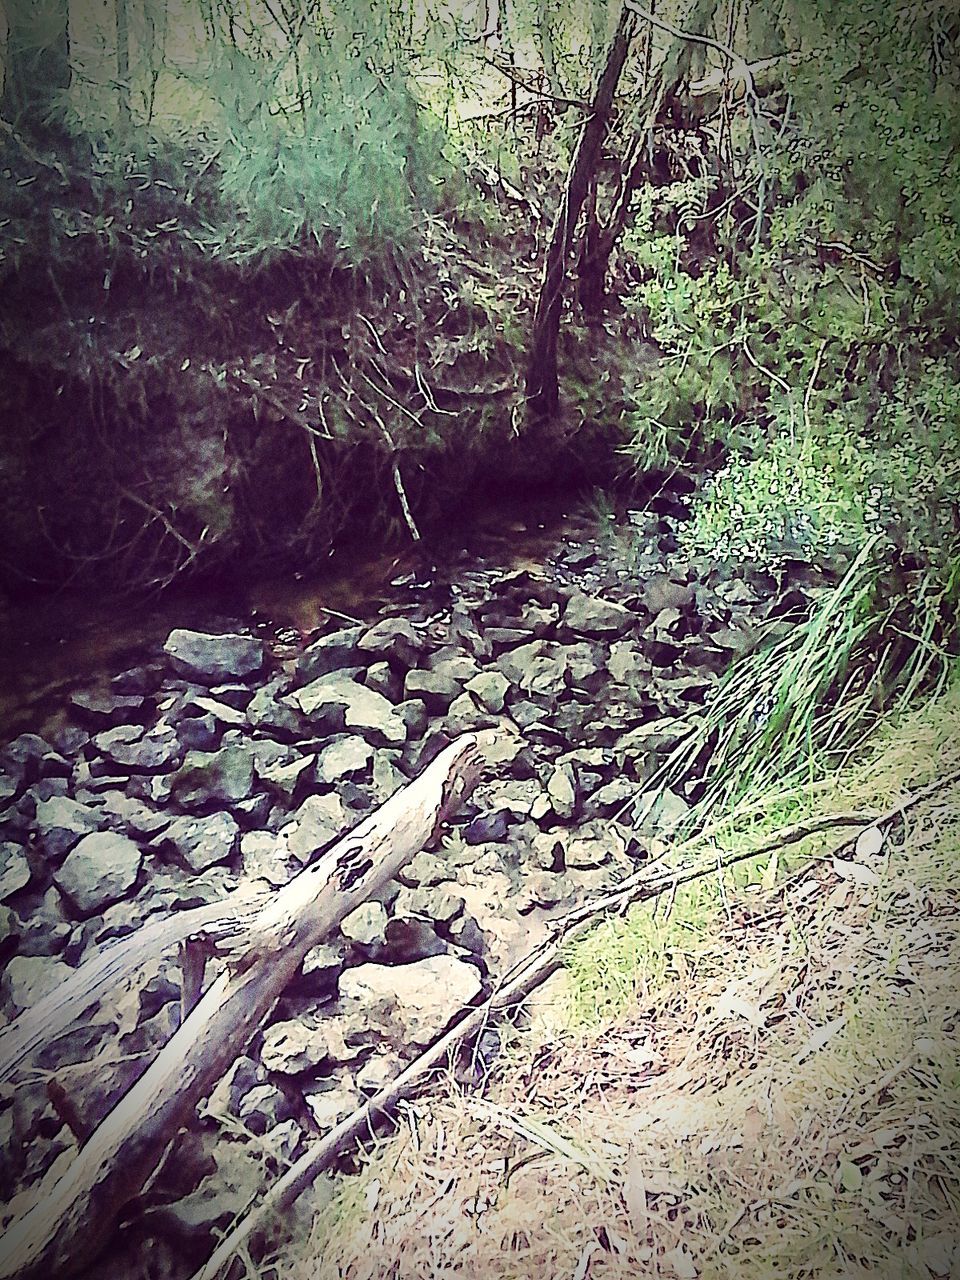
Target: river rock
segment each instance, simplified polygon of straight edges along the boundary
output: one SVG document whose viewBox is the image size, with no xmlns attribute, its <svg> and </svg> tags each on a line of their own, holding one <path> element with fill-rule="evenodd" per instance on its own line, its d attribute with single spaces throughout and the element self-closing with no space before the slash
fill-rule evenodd
<svg viewBox="0 0 960 1280">
<path fill-rule="evenodd" d="M 577 592 L 569 600 L 563 615 L 563 624 L 568 630 L 580 635 L 595 636 L 621 635 L 636 623 L 637 619 L 634 613 L 620 604 L 606 599 Z"/>
<path fill-rule="evenodd" d="M 182 747 L 170 726 L 162 726 L 145 734 L 141 726 L 121 725 L 94 736 L 93 744 L 103 757 L 103 761 L 94 760 L 91 764 L 91 772 L 100 776 L 109 776 L 109 767 L 104 767 L 104 763 L 126 773 L 149 774 L 165 772 L 176 767 L 182 758 Z"/>
<path fill-rule="evenodd" d="M 249 798 L 253 788 L 254 768 L 252 753 L 244 746 L 229 746 L 212 753 L 194 751 L 188 752 L 181 767 L 173 777 L 171 794 L 178 805 L 187 812 L 198 812 L 222 804 L 229 804 Z"/>
<path fill-rule="evenodd" d="M 316 1091 L 304 1094 L 304 1100 L 312 1118 L 320 1131 L 325 1132 L 350 1115 L 361 1105 L 362 1099 L 358 1091 L 349 1084 L 343 1084 L 320 1091 Z"/>
<path fill-rule="evenodd" d="M 584 805 L 584 812 L 587 817 L 606 817 L 628 806 L 639 794 L 636 783 L 626 777 L 620 775 L 596 789 L 589 796 Z"/>
<path fill-rule="evenodd" d="M 301 731 L 301 720 L 296 711 L 280 699 L 288 681 L 280 679 L 269 682 L 255 693 L 246 708 L 246 716 L 250 724 L 254 729 L 288 739 L 295 738 Z"/>
<path fill-rule="evenodd" d="M 344 954 L 338 946 L 330 943 L 321 943 L 309 950 L 303 960 L 298 981 L 298 987 L 320 993 L 326 992 L 331 989 L 344 963 Z"/>
<path fill-rule="evenodd" d="M 345 728 L 355 730 L 378 745 L 402 745 L 407 739 L 407 727 L 387 698 L 339 672 L 319 678 L 287 697 L 312 721 L 333 730 Z"/>
<path fill-rule="evenodd" d="M 547 780 L 546 787 L 554 813 L 561 818 L 571 818 L 576 810 L 578 797 L 575 773 L 571 765 L 555 766 Z"/>
<path fill-rule="evenodd" d="M 196 709 L 202 714 L 211 716 L 226 728 L 240 728 L 247 722 L 245 711 L 215 697 L 202 694 L 198 694 L 189 699 L 189 709 Z M 250 690 L 243 690 L 249 695 Z"/>
<path fill-rule="evenodd" d="M 331 1064 L 344 1064 L 354 1061 L 362 1054 L 365 1047 L 362 1038 L 358 1043 L 348 1044 L 346 1036 L 350 1024 L 338 1017 L 307 1013 L 294 1020 L 278 1022 L 269 1027 L 264 1034 L 260 1057 L 265 1069 L 284 1075 L 297 1075 Z M 374 1032 L 368 1032 L 368 1040 L 372 1040 Z"/>
<path fill-rule="evenodd" d="M 331 672 L 360 663 L 358 643 L 364 632 L 364 627 L 357 625 L 330 633 L 314 641 L 304 649 L 297 662 L 295 682 L 300 687 Z"/>
<path fill-rule="evenodd" d="M 94 689 L 75 692 L 70 698 L 70 704 L 81 722 L 91 726 L 103 728 L 119 724 L 143 719 L 148 711 L 145 697 L 138 694 L 128 694 Z"/>
<path fill-rule="evenodd" d="M 103 909 L 127 896 L 135 887 L 142 863 L 142 853 L 138 846 L 126 836 L 111 832 L 99 832 L 84 836 L 69 854 L 53 878 L 58 888 L 83 918 Z"/>
<path fill-rule="evenodd" d="M 41 777 L 56 777 L 69 778 L 71 771 L 70 763 L 39 735 L 31 733 L 25 733 L 20 735 L 0 751 L 0 770 L 11 778 L 15 779 L 19 786 L 26 785 Z"/>
<path fill-rule="evenodd" d="M 385 942 L 384 933 L 387 922 L 387 913 L 381 902 L 369 901 L 362 904 L 344 918 L 340 926 L 341 933 L 349 942 L 364 946 L 371 946 Z"/>
<path fill-rule="evenodd" d="M 481 992 L 480 974 L 476 967 L 448 955 L 438 955 L 408 964 L 386 966 L 366 963 L 349 969 L 340 974 L 339 989 L 343 1000 L 370 1010 L 384 1028 L 392 1028 L 398 1044 L 424 1047 L 445 1030 L 454 1017 Z"/>
<path fill-rule="evenodd" d="M 264 646 L 261 640 L 238 634 L 212 634 L 176 629 L 170 633 L 164 645 L 164 652 L 173 670 L 178 674 L 207 685 L 217 684 L 233 679 L 244 679 L 261 670 L 264 660 Z"/>
<path fill-rule="evenodd" d="M 235 819 L 229 813 L 220 812 L 201 817 L 188 816 L 174 820 L 158 839 L 159 848 L 171 851 L 186 868 L 193 872 L 201 872 L 214 865 L 228 861 L 235 853 L 240 836 L 239 828 Z"/>
<path fill-rule="evenodd" d="M 59 862 L 79 840 L 83 836 L 99 829 L 103 824 L 103 818 L 96 810 L 66 797 L 55 796 L 48 800 L 39 802 L 36 807 L 35 822 L 41 848 L 46 859 L 52 863 Z"/>
<path fill-rule="evenodd" d="M 12 841 L 5 841 L 0 844 L 0 901 L 4 901 L 28 886 L 31 879 L 31 869 L 23 846 Z"/>
<path fill-rule="evenodd" d="M 314 757 L 305 754 L 288 761 L 275 761 L 257 769 L 257 774 L 271 790 L 288 801 L 292 800 L 298 790 L 302 793 L 306 782 L 314 765 Z"/>
<path fill-rule="evenodd" d="M 349 735 L 335 740 L 326 746 L 316 758 L 315 775 L 318 782 L 325 785 L 332 786 L 346 778 L 356 778 L 371 773 L 374 753 L 371 746 L 359 735 Z"/>
<path fill-rule="evenodd" d="M 10 960 L 4 972 L 2 984 L 5 994 L 19 1010 L 32 1008 L 45 996 L 60 986 L 72 976 L 75 970 L 54 957 L 34 955 L 22 956 L 17 955 Z"/>
<path fill-rule="evenodd" d="M 350 819 L 338 795 L 330 794 L 309 796 L 295 813 L 291 822 L 284 827 L 282 833 L 285 837 L 291 854 L 302 863 L 309 862 L 315 855 L 350 828 Z"/>
<path fill-rule="evenodd" d="M 100 795 L 99 811 L 105 824 L 111 828 L 140 839 L 151 839 L 169 826 L 172 819 L 170 814 L 159 811 L 135 797 L 119 790 L 106 790 Z"/>
<path fill-rule="evenodd" d="M 364 682 L 366 686 L 383 695 L 391 702 L 399 701 L 402 694 L 402 683 L 398 675 L 387 661 L 383 660 L 372 664 L 367 670 L 364 677 Z"/>
<path fill-rule="evenodd" d="M 464 906 L 463 898 L 459 894 L 451 892 L 446 887 L 433 887 L 420 886 L 413 888 L 402 887 L 393 904 L 394 918 L 413 917 L 427 920 L 443 928 L 448 926 L 463 912 Z"/>
<path fill-rule="evenodd" d="M 447 710 L 454 699 L 460 694 L 462 686 L 452 675 L 445 671 L 433 671 L 413 669 L 407 672 L 404 684 L 404 694 L 406 698 L 417 698 L 423 701 L 429 711 L 441 714 Z"/>
</svg>

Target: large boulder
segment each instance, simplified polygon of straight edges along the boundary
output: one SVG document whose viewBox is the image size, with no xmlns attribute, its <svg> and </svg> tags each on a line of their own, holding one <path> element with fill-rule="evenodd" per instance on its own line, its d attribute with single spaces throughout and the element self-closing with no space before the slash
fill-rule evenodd
<svg viewBox="0 0 960 1280">
<path fill-rule="evenodd" d="M 142 853 L 138 846 L 126 836 L 111 832 L 99 832 L 84 836 L 67 857 L 64 863 L 54 875 L 54 881 L 61 892 L 81 917 L 85 918 L 126 897 L 135 887 L 142 861 Z"/>
<path fill-rule="evenodd" d="M 244 679 L 261 670 L 264 660 L 264 646 L 261 640 L 238 634 L 212 634 L 176 629 L 170 633 L 164 646 L 164 652 L 171 666 L 176 673 L 204 684 L 211 685 L 234 679 Z"/>
</svg>

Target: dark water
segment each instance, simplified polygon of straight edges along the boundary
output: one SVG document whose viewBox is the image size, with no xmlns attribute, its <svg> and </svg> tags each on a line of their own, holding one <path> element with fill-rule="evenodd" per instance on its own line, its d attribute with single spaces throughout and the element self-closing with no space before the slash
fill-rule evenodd
<svg viewBox="0 0 960 1280">
<path fill-rule="evenodd" d="M 597 524 L 583 499 L 555 494 L 488 510 L 474 525 L 450 532 L 444 541 L 425 549 L 410 546 L 390 551 L 370 551 L 358 545 L 320 565 L 245 581 L 237 575 L 176 587 L 153 599 L 99 598 L 89 592 L 59 592 L 28 603 L 7 606 L 0 615 L 0 737 L 27 730 L 40 731 L 71 689 L 92 684 L 156 655 L 169 632 L 176 627 L 213 630 L 247 626 L 272 643 L 297 647 L 317 632 L 372 619 L 383 607 L 399 604 L 412 586 L 441 588 L 477 563 L 502 565 L 503 571 L 539 565 L 560 542 L 588 540 Z"/>
</svg>

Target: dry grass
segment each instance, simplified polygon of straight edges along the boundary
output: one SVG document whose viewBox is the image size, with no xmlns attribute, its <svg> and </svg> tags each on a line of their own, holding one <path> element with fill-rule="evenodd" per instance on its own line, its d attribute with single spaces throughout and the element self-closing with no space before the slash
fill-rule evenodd
<svg viewBox="0 0 960 1280">
<path fill-rule="evenodd" d="M 483 1097 L 460 1094 L 453 1086 L 406 1109 L 398 1135 L 369 1151 L 361 1176 L 342 1180 L 335 1198 L 282 1261 L 283 1272 L 294 1277 L 413 1280 L 451 1276 L 494 1278 L 735 1277 L 960 1276 L 960 1055 L 956 988 L 960 948 L 960 790 L 954 785 L 909 811 L 876 851 L 837 846 L 836 832 L 809 841 L 807 853 L 828 854 L 823 861 L 753 867 L 752 884 L 733 880 L 677 898 L 669 920 L 643 909 L 598 931 L 578 948 L 549 1018 L 541 1004 L 534 1033 L 520 1036 Z M 960 762 L 960 697 L 955 689 L 885 734 L 852 772 L 781 801 L 788 812 L 880 808 Z M 767 805 L 764 824 L 778 815 Z"/>
</svg>

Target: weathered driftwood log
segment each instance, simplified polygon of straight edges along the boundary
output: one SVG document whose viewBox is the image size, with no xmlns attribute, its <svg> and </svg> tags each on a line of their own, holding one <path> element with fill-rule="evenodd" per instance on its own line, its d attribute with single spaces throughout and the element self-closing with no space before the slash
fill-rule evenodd
<svg viewBox="0 0 960 1280">
<path fill-rule="evenodd" d="M 38 1185 L 29 1209 L 7 1229 L 0 1244 L 0 1276 L 25 1278 L 42 1274 L 71 1275 L 96 1254 L 114 1226 L 120 1209 L 139 1192 L 159 1162 L 166 1145 L 255 1034 L 298 969 L 307 951 L 321 941 L 344 917 L 390 879 L 433 836 L 441 822 L 454 811 L 476 781 L 481 763 L 475 739 L 467 734 L 451 745 L 414 781 L 390 798 L 385 804 L 247 919 L 243 938 L 231 941 L 231 960 L 141 1078 L 96 1129 L 62 1176 L 50 1175 Z M 142 949 L 127 947 L 128 957 L 142 956 Z M 208 924 L 223 918 L 212 912 Z M 36 1043 L 37 1027 L 28 1038 Z"/>
</svg>

